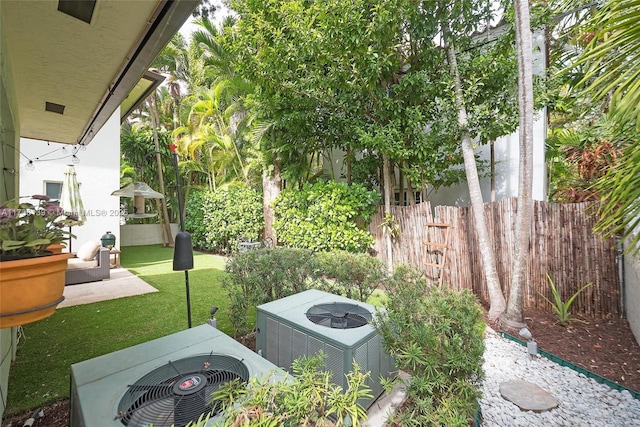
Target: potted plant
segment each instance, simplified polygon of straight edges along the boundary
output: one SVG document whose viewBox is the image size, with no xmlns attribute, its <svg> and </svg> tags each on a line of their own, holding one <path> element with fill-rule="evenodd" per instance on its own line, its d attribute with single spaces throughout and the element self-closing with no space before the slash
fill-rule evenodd
<svg viewBox="0 0 640 427">
<path fill-rule="evenodd" d="M 65 229 L 75 218 L 65 214 L 63 209 L 49 202 L 49 197 L 37 194 L 31 198 L 37 200 L 37 204 L 17 200 L 7 202 L 0 207 L 0 293 L 0 329 L 26 324 L 48 317 L 53 314 L 58 304 L 64 300 L 63 295 L 67 260 L 72 255 L 68 253 L 53 254 L 46 249 L 51 245 L 59 244 L 71 235 Z"/>
</svg>

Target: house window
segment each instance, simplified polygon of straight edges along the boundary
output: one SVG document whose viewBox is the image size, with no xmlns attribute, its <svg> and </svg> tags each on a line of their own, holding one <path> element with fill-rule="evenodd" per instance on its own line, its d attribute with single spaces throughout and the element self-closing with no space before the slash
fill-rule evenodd
<svg viewBox="0 0 640 427">
<path fill-rule="evenodd" d="M 44 184 L 45 189 L 45 193 L 49 198 L 51 203 L 56 204 L 54 205 L 59 205 L 61 197 L 62 189 L 62 182 L 57 182 L 45 181 Z"/>
<path fill-rule="evenodd" d="M 407 206 L 409 205 L 408 192 L 406 191 L 404 192 L 403 193 L 403 200 L 401 204 L 400 199 L 400 194 L 399 192 L 395 193 L 395 205 Z M 420 191 L 414 191 L 414 199 L 416 204 L 418 204 L 422 202 L 422 192 Z"/>
</svg>

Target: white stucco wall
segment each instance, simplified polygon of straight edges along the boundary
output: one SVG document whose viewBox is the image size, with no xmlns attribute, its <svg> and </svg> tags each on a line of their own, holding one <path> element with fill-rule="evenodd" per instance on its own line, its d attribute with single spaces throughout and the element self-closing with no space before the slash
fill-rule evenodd
<svg viewBox="0 0 640 427">
<path fill-rule="evenodd" d="M 623 263 L 624 273 L 624 286 L 625 314 L 635 337 L 637 342 L 640 343 L 640 253 L 636 255 L 625 254 Z"/>
<path fill-rule="evenodd" d="M 162 233 L 161 224 L 126 224 L 120 226 L 120 233 L 122 237 L 121 242 L 121 246 L 136 246 L 158 244 L 162 244 Z M 172 222 L 171 226 L 172 234 L 174 238 L 179 231 L 179 225 Z"/>
<path fill-rule="evenodd" d="M 17 136 L 20 125 L 17 110 L 17 103 L 13 86 L 13 76 L 11 66 L 11 58 L 6 53 L 6 39 L 4 35 L 3 10 L 2 4 L 0 1 L 0 52 L 3 52 L 0 56 L 0 137 L 2 168 L 0 175 L 0 202 L 13 199 L 18 189 L 17 184 L 19 177 L 17 164 L 19 156 L 20 142 Z M 0 419 L 2 419 L 6 407 L 8 391 L 8 381 L 10 373 L 11 364 L 16 355 L 16 348 L 17 328 L 2 328 L 0 332 Z"/>
<path fill-rule="evenodd" d="M 116 236 L 116 247 L 120 247 L 119 214 L 119 197 L 111 196 L 111 192 L 119 188 L 120 144 L 120 132 L 119 111 L 116 111 L 87 147 L 76 154 L 80 162 L 74 165 L 86 216 L 85 225 L 72 227 L 72 232 L 76 237 L 71 244 L 71 251 L 75 252 L 82 244 L 89 240 L 98 240 L 108 231 Z M 63 182 L 67 165 L 71 165 L 72 146 L 68 145 L 27 139 L 21 139 L 21 150 L 25 157 L 34 160 L 35 169 L 31 171 L 25 169 L 26 162 L 23 156 L 20 166 L 20 196 L 29 196 L 35 194 L 45 194 L 45 181 Z M 64 146 L 66 150 L 66 154 L 61 150 Z"/>
<path fill-rule="evenodd" d="M 509 197 L 516 197 L 518 193 L 519 159 L 519 132 L 518 131 L 508 136 L 499 138 L 494 145 L 495 171 L 495 201 Z M 534 200 L 547 200 L 547 171 L 545 161 L 546 112 L 542 110 L 536 114 L 537 118 L 534 123 L 533 142 L 533 181 L 532 196 Z M 442 188 L 432 194 L 431 201 L 433 206 L 439 205 L 464 206 L 470 205 L 470 200 L 467 182 L 458 185 Z M 488 177 L 479 179 L 484 202 L 491 202 L 491 179 Z M 480 159 L 490 162 L 490 146 L 486 145 L 475 149 Z"/>
</svg>

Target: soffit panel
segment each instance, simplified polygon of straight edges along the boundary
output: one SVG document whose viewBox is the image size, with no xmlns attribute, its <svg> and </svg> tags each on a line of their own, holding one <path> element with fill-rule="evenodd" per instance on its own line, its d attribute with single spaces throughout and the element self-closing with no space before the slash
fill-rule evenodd
<svg viewBox="0 0 640 427">
<path fill-rule="evenodd" d="M 155 0 L 139 1 L 97 1 L 91 23 L 86 23 L 58 11 L 58 2 L 48 0 L 10 1 L 2 0 L 3 19 L 18 101 L 22 137 L 67 143 L 75 143 L 128 58 L 132 50 L 152 19 L 159 2 Z M 44 111 L 46 101 L 65 105 L 64 115 Z"/>
</svg>

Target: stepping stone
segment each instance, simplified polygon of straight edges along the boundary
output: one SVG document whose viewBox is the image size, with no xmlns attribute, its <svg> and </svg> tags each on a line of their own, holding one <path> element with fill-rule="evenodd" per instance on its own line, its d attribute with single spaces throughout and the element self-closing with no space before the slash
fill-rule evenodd
<svg viewBox="0 0 640 427">
<path fill-rule="evenodd" d="M 559 401 L 546 391 L 540 387 L 532 383 L 521 380 L 514 380 L 501 383 L 499 389 L 502 397 L 518 406 L 521 410 L 525 411 L 544 412 L 553 409 L 559 405 Z"/>
</svg>

